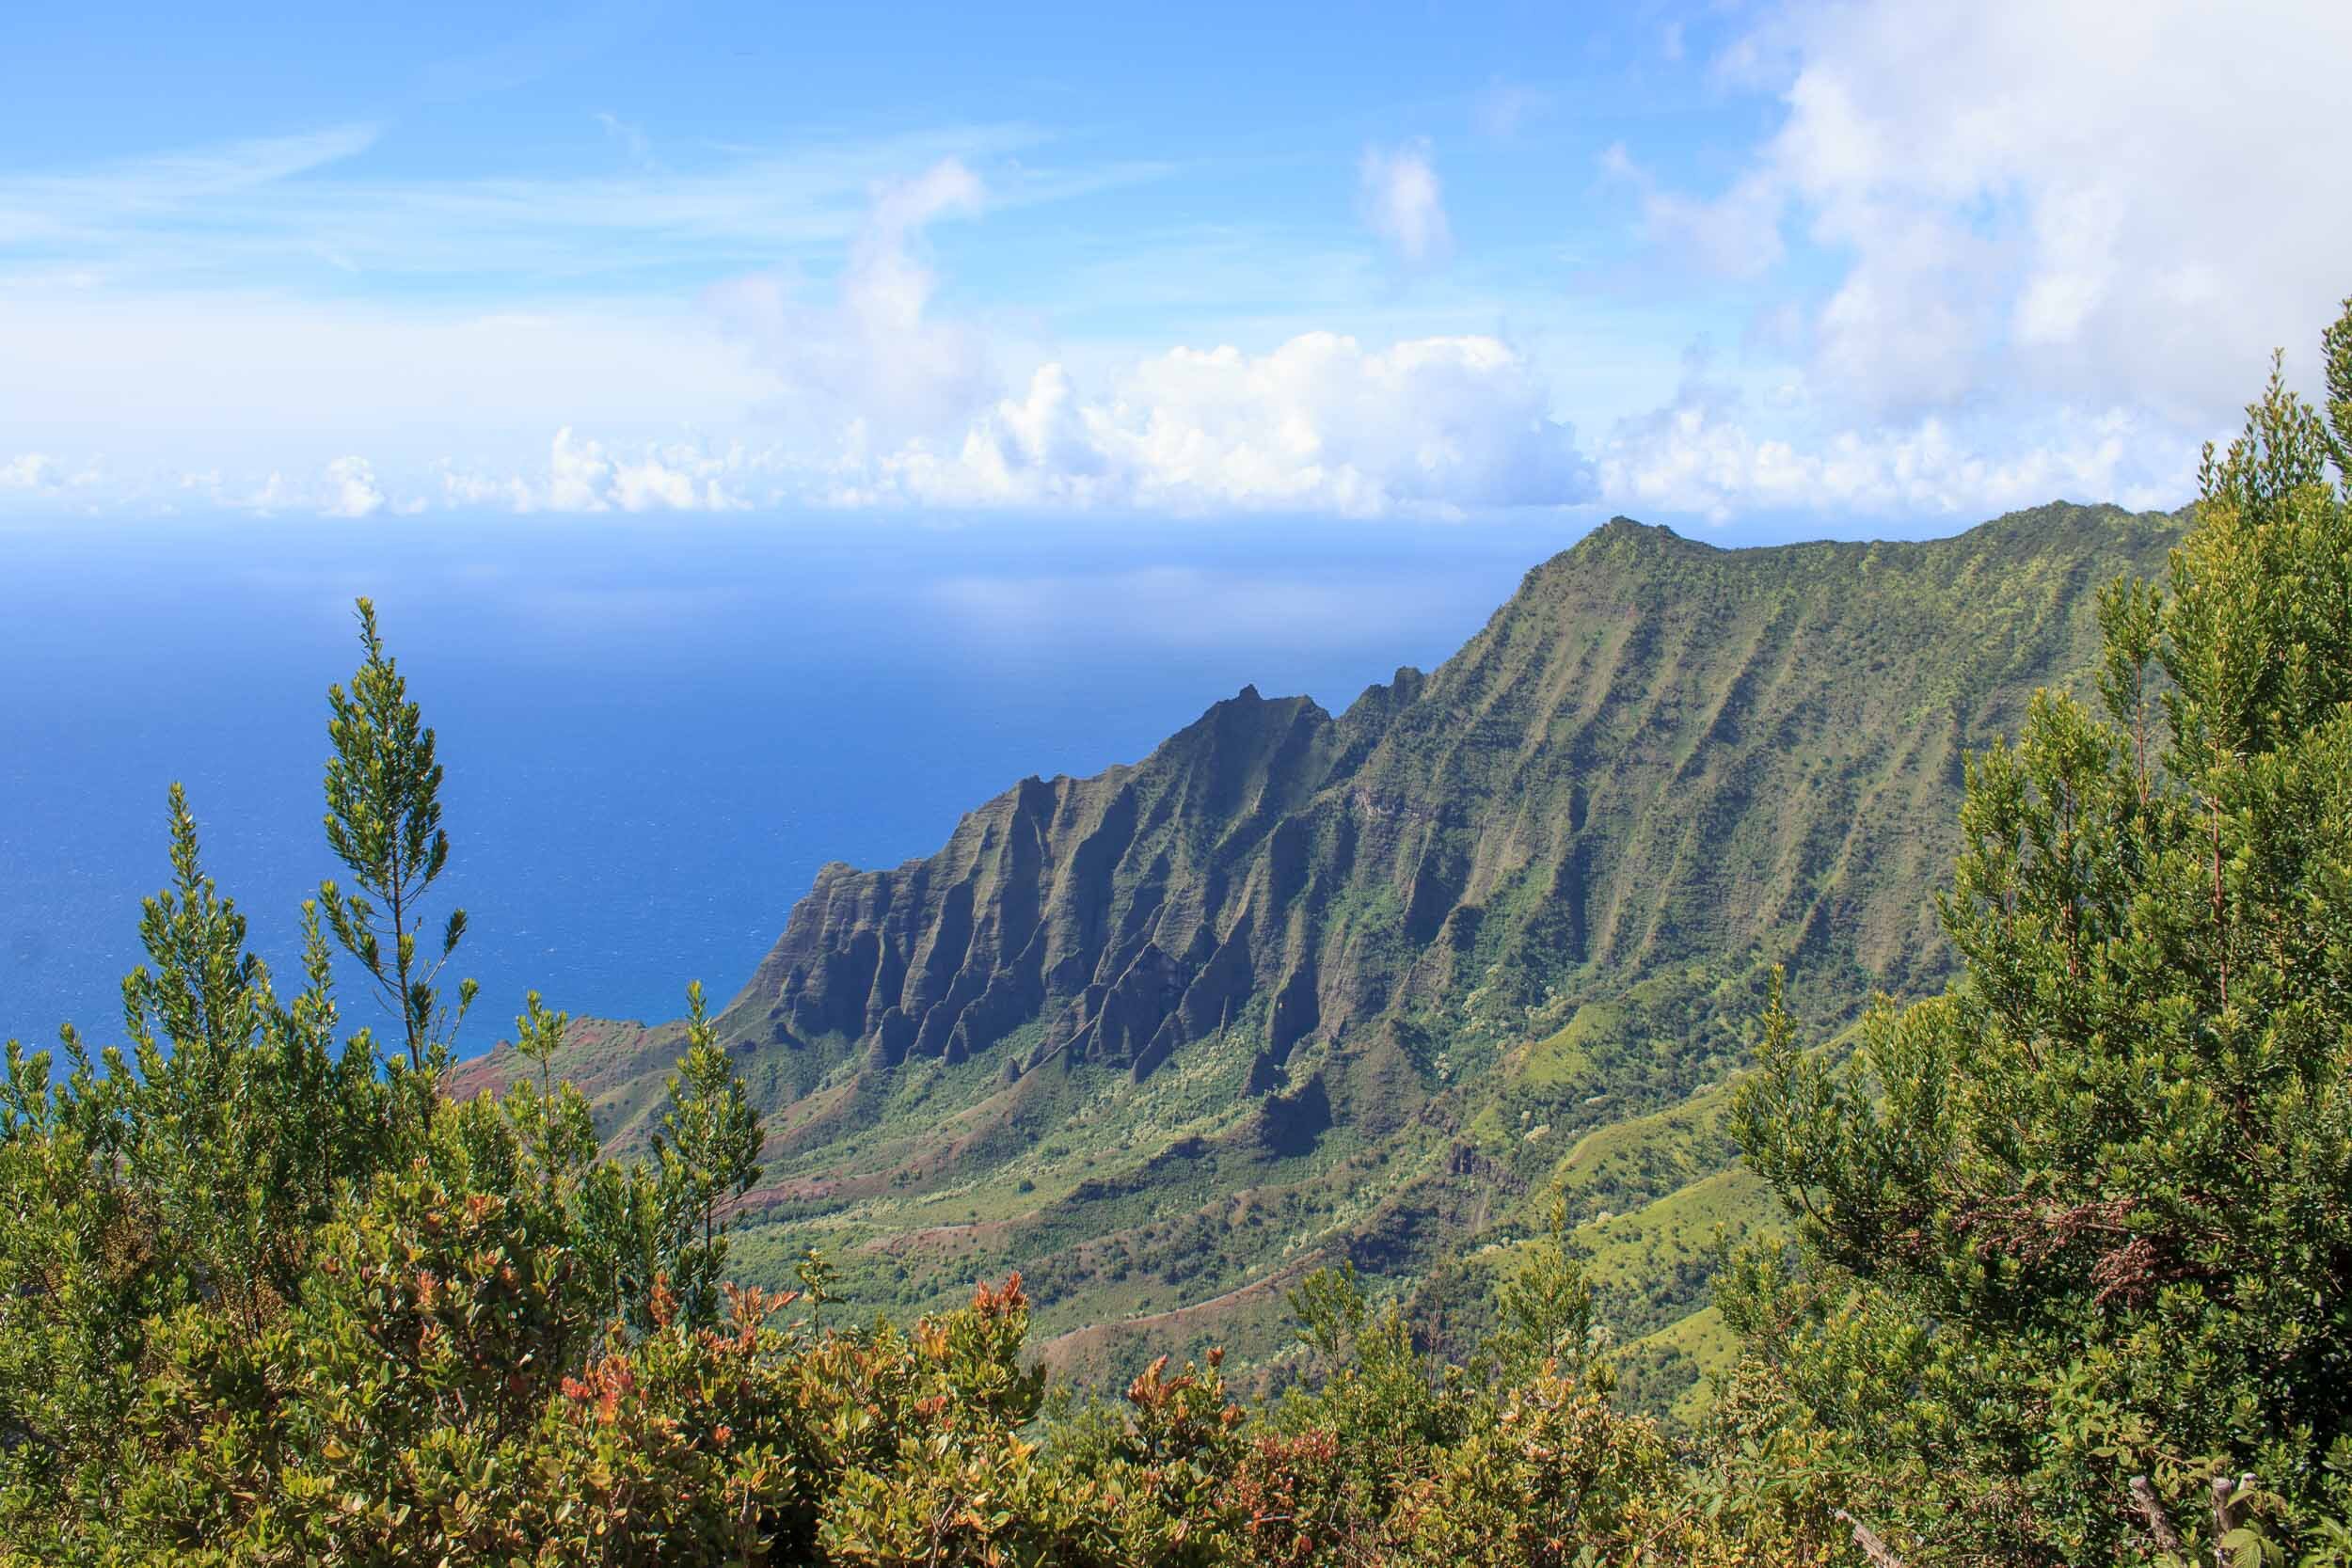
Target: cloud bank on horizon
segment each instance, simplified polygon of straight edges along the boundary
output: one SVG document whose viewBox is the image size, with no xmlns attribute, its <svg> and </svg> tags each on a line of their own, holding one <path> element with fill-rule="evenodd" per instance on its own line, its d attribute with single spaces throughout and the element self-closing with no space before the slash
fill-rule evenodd
<svg viewBox="0 0 2352 1568">
<path fill-rule="evenodd" d="M 80 163 L 0 161 L 0 511 L 115 515 L 219 509 L 359 519 L 423 512 L 625 513 L 830 508 L 1449 515 L 1577 507 L 1728 525 L 1769 515 L 1963 521 L 2058 497 L 2172 506 L 2188 496 L 2199 444 L 2228 430 L 2275 343 L 2309 381 L 2316 333 L 2352 286 L 2352 170 L 2329 153 L 2337 88 L 2352 60 L 2352 8 L 2323 4 L 1790 4 L 1661 10 L 1529 38 L 1515 24 L 1402 16 L 1347 36 L 1201 27 L 1265 52 L 1239 82 L 1169 40 L 1109 38 L 1037 61 L 944 10 L 916 46 L 834 23 L 779 59 L 723 45 L 754 21 L 707 4 L 644 17 L 604 5 L 574 39 L 541 31 L 451 60 L 379 43 L 365 79 L 320 81 L 262 119 L 175 149 L 162 128 L 206 123 L 162 40 L 155 82 L 74 82 L 69 35 L 31 38 L 24 57 L 58 55 L 54 101 L 0 109 L 0 146 L 71 146 L 72 113 L 111 116 Z M 352 38 L 280 38 L 283 70 L 352 56 Z M 893 108 L 878 72 L 927 109 Z"/>
</svg>

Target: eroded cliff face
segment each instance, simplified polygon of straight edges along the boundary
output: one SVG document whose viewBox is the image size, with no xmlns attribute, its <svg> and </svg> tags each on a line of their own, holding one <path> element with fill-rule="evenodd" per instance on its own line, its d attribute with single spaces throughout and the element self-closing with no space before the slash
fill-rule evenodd
<svg viewBox="0 0 2352 1568">
<path fill-rule="evenodd" d="M 1194 1041 L 1243 1028 L 1257 1046 L 1252 1085 L 1273 1090 L 1295 1047 L 1417 1018 L 1482 987 L 1523 999 L 1761 945 L 1854 986 L 1911 987 L 1943 962 L 1925 894 L 1954 846 L 1951 812 L 1963 750 L 2006 731 L 2033 684 L 2063 677 L 2088 657 L 2091 590 L 2122 570 L 2149 567 L 2159 531 L 2116 515 L 2069 508 L 1991 524 L 1955 541 L 1724 551 L 1619 519 L 1534 572 L 1483 632 L 1432 676 L 1405 669 L 1334 719 L 1306 698 L 1263 699 L 1253 689 L 1217 705 L 1140 763 L 1083 780 L 1025 781 L 966 817 L 943 850 L 890 871 L 826 867 L 724 1022 L 761 1045 L 886 1072 L 910 1057 L 957 1061 L 1001 1051 L 1008 1078 L 1065 1057 L 1149 1074 Z"/>
<path fill-rule="evenodd" d="M 1007 1057 L 1010 1071 L 1028 1070 L 1063 1054 L 1148 1072 L 1184 1043 L 1222 1027 L 1267 985 L 1279 989 L 1304 939 L 1257 916 L 1295 901 L 1276 883 L 1282 852 L 1270 844 L 1328 781 L 1342 727 L 1309 699 L 1265 700 L 1248 689 L 1162 745 L 1147 761 L 1085 780 L 1026 781 L 966 817 L 939 854 L 886 872 L 827 866 L 725 1021 L 787 1050 L 851 1041 L 873 1070 L 886 1070 L 912 1055 L 961 1062 L 1041 1022 L 1043 1035 Z"/>
</svg>

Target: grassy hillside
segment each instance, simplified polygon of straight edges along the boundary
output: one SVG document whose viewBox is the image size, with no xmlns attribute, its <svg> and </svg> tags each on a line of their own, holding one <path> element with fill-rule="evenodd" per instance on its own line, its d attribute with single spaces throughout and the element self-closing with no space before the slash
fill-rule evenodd
<svg viewBox="0 0 2352 1568">
<path fill-rule="evenodd" d="M 2079 685 L 2096 645 L 2095 590 L 2120 574 L 2158 571 L 2176 519 L 2054 504 L 1939 541 L 1723 550 L 1619 518 L 1534 571 L 1474 640 L 1433 673 L 1404 670 L 1339 714 L 1245 689 L 1136 764 L 1086 779 L 1026 780 L 969 815 L 939 853 L 884 872 L 828 865 L 720 1025 L 769 1117 L 765 1178 L 750 1197 L 737 1263 L 762 1277 L 813 1242 L 835 1257 L 857 1304 L 898 1310 L 944 1305 L 981 1274 L 1024 1271 L 1052 1360 L 1107 1374 L 1155 1352 L 1222 1341 L 1238 1361 L 1280 1370 L 1284 1281 L 1343 1255 L 1387 1292 L 1419 1291 L 1439 1331 L 1477 1271 L 1505 1266 L 1548 1189 L 1564 1188 L 1618 1338 L 1642 1340 L 1661 1406 L 1681 1395 L 1711 1351 L 1703 1280 L 1706 1238 L 1761 1219 L 1760 1192 L 1731 1165 L 1719 1088 L 1740 1066 L 1768 966 L 1785 961 L 1817 1038 L 1851 1021 L 1874 990 L 1921 994 L 1947 973 L 1931 895 L 1953 854 L 1963 754 L 2012 728 L 2036 685 Z M 616 1144 L 635 1142 L 675 1048 L 675 1029 L 604 1023 L 577 1033 L 567 1062 Z M 462 1075 L 470 1088 L 516 1070 L 504 1048 Z"/>
</svg>

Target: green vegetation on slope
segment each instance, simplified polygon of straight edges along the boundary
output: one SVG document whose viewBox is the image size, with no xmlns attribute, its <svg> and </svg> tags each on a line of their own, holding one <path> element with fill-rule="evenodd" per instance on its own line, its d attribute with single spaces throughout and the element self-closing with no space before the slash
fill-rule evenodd
<svg viewBox="0 0 2352 1568">
<path fill-rule="evenodd" d="M 1928 544 L 1811 545 L 1729 552 L 1618 519 L 1536 570 L 1470 644 L 1430 675 L 1404 670 L 1334 719 L 1305 700 L 1231 699 L 1139 762 L 1087 780 L 1027 781 L 970 815 L 938 855 L 882 873 L 826 867 L 767 961 L 717 1022 L 769 1120 L 768 1178 L 749 1198 L 739 1257 L 767 1284 L 811 1243 L 835 1254 L 850 1300 L 899 1312 L 950 1305 L 977 1274 L 1022 1269 L 1057 1360 L 1103 1377 L 1217 1340 L 1251 1365 L 1288 1343 L 1279 1288 L 1317 1263 L 1347 1259 L 1386 1289 L 1411 1289 L 1459 1250 L 1528 1230 L 1530 1197 L 1591 1131 L 1628 1123 L 1667 1137 L 1607 1205 L 1625 1213 L 1723 1170 L 1732 1150 L 1717 1118 L 1700 1134 L 1653 1114 L 1704 1104 L 1741 1060 L 1770 965 L 1790 964 L 1809 1027 L 1850 1023 L 1875 990 L 1923 995 L 1949 969 L 1930 895 L 1953 851 L 1962 754 L 2014 729 L 2036 685 L 2081 686 L 2095 658 L 2095 590 L 2120 573 L 2152 571 L 2180 532 L 2176 518 L 2057 504 Z M 613 1148 L 636 1147 L 677 1036 L 596 1024 L 560 1067 L 589 1092 Z M 467 1087 L 509 1081 L 520 1068 L 503 1053 L 464 1073 Z"/>
</svg>

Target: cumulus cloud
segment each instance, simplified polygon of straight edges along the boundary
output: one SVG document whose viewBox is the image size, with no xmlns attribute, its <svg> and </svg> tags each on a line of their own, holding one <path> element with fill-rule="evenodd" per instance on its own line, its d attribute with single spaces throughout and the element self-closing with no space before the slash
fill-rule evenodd
<svg viewBox="0 0 2352 1568">
<path fill-rule="evenodd" d="M 68 464 L 44 451 L 25 451 L 0 462 L 0 500 L 40 502 L 71 498 L 79 505 L 103 505 L 109 477 L 94 459 Z"/>
<path fill-rule="evenodd" d="M 1369 351 L 1353 338 L 1320 332 L 1299 336 L 1266 354 L 1180 348 L 1136 364 L 1105 394 L 1082 395 L 1059 363 L 1040 367 L 1024 395 L 1003 399 L 949 448 L 916 443 L 882 457 L 839 494 L 847 501 L 907 500 L 977 505 L 1055 504 L 1184 511 L 1296 509 L 1366 515 L 1569 504 L 1592 499 L 1592 476 L 1568 427 L 1551 418 L 1546 382 L 1514 348 L 1489 337 L 1424 338 Z"/>
<path fill-rule="evenodd" d="M 1642 514 L 1669 512 L 1724 523 L 1744 513 L 1770 511 L 1944 518 L 1962 523 L 2057 499 L 2106 501 L 2144 509 L 2174 506 L 2186 498 L 2191 481 L 2186 451 L 2173 445 L 2178 461 L 2150 467 L 2142 420 L 2122 407 L 2086 417 L 2062 411 L 2027 428 L 1990 430 L 1932 414 L 1903 423 L 1833 427 L 1792 437 L 1732 401 L 1690 395 L 1649 414 L 1618 423 L 1596 454 L 1597 482 L 1612 506 Z"/>
<path fill-rule="evenodd" d="M 1442 263 L 1452 253 L 1452 237 L 1439 182 L 1426 140 L 1417 140 L 1393 149 L 1366 148 L 1359 166 L 1359 197 L 1367 224 L 1398 261 L 1409 268 L 1419 269 Z"/>
<path fill-rule="evenodd" d="M 736 486 L 767 466 L 766 454 L 750 452 L 736 443 L 716 449 L 697 440 L 671 440 L 621 448 L 578 435 L 567 425 L 558 430 L 550 442 L 544 469 L 535 475 L 485 473 L 444 464 L 439 474 L 441 503 L 452 509 L 568 513 L 726 512 L 742 510 L 753 504 Z"/>
<path fill-rule="evenodd" d="M 414 515 L 428 509 L 427 497 L 386 483 L 372 459 L 356 453 L 335 457 L 315 469 L 294 469 L 294 478 L 283 468 L 241 472 L 216 467 L 116 480 L 106 487 L 105 503 L 161 513 L 178 513 L 191 506 L 263 516 L 285 515 L 358 521 L 387 515 Z"/>
<path fill-rule="evenodd" d="M 1833 283 L 1810 310 L 1811 365 L 1818 386 L 1841 391 L 1863 415 L 1909 420 L 2014 381 L 2083 408 L 2134 404 L 2173 422 L 2201 427 L 2229 417 L 2269 344 L 2307 345 L 2345 288 L 2339 259 L 2352 249 L 2352 179 L 2331 150 L 2344 61 L 2352 57 L 2352 8 L 2264 0 L 2220 8 L 2193 0 L 2154 0 L 2121 10 L 2099 0 L 1992 0 L 1971 7 L 1804 4 L 1784 12 L 1733 52 L 1738 71 L 1778 75 L 1786 118 L 1747 170 L 1711 198 L 1652 190 L 1645 213 L 1653 233 L 1723 271 L 1752 274 L 1781 260 L 1784 224 L 1840 262 Z"/>
<path fill-rule="evenodd" d="M 854 429 L 832 447 L 787 449 L 677 440 L 622 447 L 561 428 L 537 471 L 504 473 L 444 463 L 437 473 L 440 505 L 454 510 L 575 513 L 739 510 L 758 506 L 925 506 L 1167 512 L 1280 511 L 1447 516 L 1475 510 L 1576 504 L 1595 498 L 1594 475 L 1567 425 L 1551 417 L 1548 383 L 1513 347 L 1488 337 L 1422 339 L 1370 350 L 1350 337 L 1307 333 L 1265 354 L 1180 348 L 1135 363 L 1087 391 L 1059 361 L 1038 366 L 1022 393 L 999 398 L 946 435 L 878 447 Z"/>
<path fill-rule="evenodd" d="M 383 509 L 386 499 L 376 481 L 372 465 L 363 457 L 349 455 L 332 460 L 326 468 L 326 497 L 321 510 L 325 516 L 357 519 L 367 517 Z"/>
</svg>

